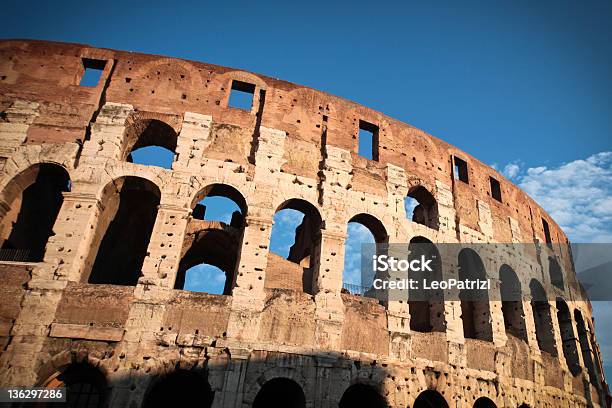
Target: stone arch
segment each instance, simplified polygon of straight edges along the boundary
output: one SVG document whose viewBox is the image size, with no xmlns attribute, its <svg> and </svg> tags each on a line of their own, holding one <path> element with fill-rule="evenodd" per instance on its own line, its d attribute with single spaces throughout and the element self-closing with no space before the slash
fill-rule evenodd
<svg viewBox="0 0 612 408">
<path fill-rule="evenodd" d="M 488 294 L 487 290 L 471 289 L 460 290 L 459 296 L 461 303 L 461 316 L 463 324 L 464 337 L 489 341 L 492 341 L 492 336 L 491 315 Z M 487 274 L 484 265 L 479 255 L 473 249 L 465 248 L 460 251 L 458 256 L 459 272 L 459 279 L 473 281 L 487 279 Z"/>
<path fill-rule="evenodd" d="M 531 304 L 535 326 L 536 336 L 538 344 L 540 350 L 547 352 L 556 357 L 557 353 L 549 304 L 545 289 L 539 281 L 533 278 L 530 283 Z"/>
<path fill-rule="evenodd" d="M 377 218 L 369 214 L 365 213 L 360 213 L 356 215 L 349 219 L 349 223 L 353 222 L 358 223 L 362 225 L 368 229 L 372 234 L 376 243 L 379 244 L 384 244 L 388 243 L 389 237 L 386 229 L 383 223 Z"/>
<path fill-rule="evenodd" d="M 521 284 L 515 271 L 509 265 L 505 264 L 500 267 L 499 273 L 500 287 L 500 293 L 502 305 L 502 312 L 504 320 L 504 325 L 506 332 L 525 341 L 527 340 L 527 336 L 522 299 L 522 293 Z"/>
<path fill-rule="evenodd" d="M 166 58 L 162 57 L 138 66 L 141 67 L 136 71 L 138 75 L 134 76 L 144 76 L 146 73 L 154 71 L 156 67 L 164 65 L 171 65 L 178 66 L 182 68 L 189 73 L 191 80 L 195 81 L 192 85 L 199 86 L 203 86 L 200 70 L 189 61 L 173 58 Z"/>
<path fill-rule="evenodd" d="M 358 406 L 366 406 L 370 408 L 386 408 L 388 405 L 384 397 L 378 392 L 374 386 L 363 383 L 356 383 L 349 386 L 344 392 L 338 404 L 339 408 L 350 408 Z"/>
<path fill-rule="evenodd" d="M 39 376 L 39 386 L 46 388 L 66 388 L 66 405 L 71 406 L 104 407 L 107 404 L 109 385 L 105 375 L 106 374 L 85 359 L 81 361 L 72 361 L 59 367 L 50 374 L 41 379 Z M 50 403 L 41 405 L 44 406 L 52 407 L 56 404 Z"/>
<path fill-rule="evenodd" d="M 558 262 L 556 258 L 552 256 L 548 257 L 549 269 L 549 274 L 552 285 L 564 291 L 564 282 L 563 273 L 561 267 Z"/>
<path fill-rule="evenodd" d="M 276 377 L 265 382 L 259 390 L 253 402 L 252 408 L 280 408 L 284 407 L 295 408 L 306 408 L 306 398 L 302 388 L 298 383 L 291 379 L 284 377 Z"/>
<path fill-rule="evenodd" d="M 475 402 L 473 406 L 473 408 L 497 408 L 497 405 L 490 399 L 486 397 L 479 397 Z"/>
<path fill-rule="evenodd" d="M 0 226 L 0 259 L 12 261 L 24 261 L 37 262 L 42 261 L 46 245 L 50 236 L 54 235 L 53 228 L 63 202 L 63 193 L 71 190 L 70 175 L 63 166 L 51 163 L 36 163 L 28 167 L 13 177 L 4 187 L 0 196 L 0 212 L 2 219 Z"/>
<path fill-rule="evenodd" d="M 444 316 L 444 295 L 442 290 L 423 290 L 421 284 L 419 289 L 410 289 L 408 296 L 410 319 L 410 327 L 411 331 L 428 332 L 435 331 L 444 332 L 446 328 Z M 432 272 L 411 272 L 409 277 L 420 282 L 424 281 L 441 281 L 443 277 L 442 268 L 442 259 L 436 245 L 426 238 L 421 236 L 417 236 L 410 239 L 409 250 L 409 259 L 417 259 L 424 255 L 426 259 L 432 259 Z"/>
<path fill-rule="evenodd" d="M 196 271 L 190 272 L 191 268 L 195 267 L 204 268 L 206 273 L 224 273 L 225 279 L 222 291 L 216 292 L 216 294 L 230 295 L 236 280 L 235 272 L 239 262 L 241 246 L 245 227 L 245 218 L 248 211 L 246 200 L 240 191 L 231 185 L 220 183 L 213 183 L 202 188 L 194 196 L 191 203 L 192 210 L 192 216 L 187 223 L 185 235 L 181 251 L 181 256 L 174 286 L 177 289 L 185 289 L 186 280 L 188 273 L 197 273 Z M 223 197 L 234 202 L 239 209 L 232 214 L 230 223 L 215 221 L 205 221 L 204 216 L 207 208 L 198 202 L 208 197 Z M 201 290 L 214 293 L 209 287 Z"/>
<path fill-rule="evenodd" d="M 145 395 L 143 404 L 143 408 L 159 408 L 171 406 L 180 406 L 180 407 L 193 406 L 196 402 L 198 407 L 209 408 L 213 405 L 214 393 L 209 383 L 206 370 L 196 369 L 177 369 L 160 376 L 152 381 Z"/>
<path fill-rule="evenodd" d="M 191 201 L 191 207 L 192 209 L 196 207 L 198 202 L 207 197 L 226 197 L 233 201 L 237 204 L 241 211 L 243 218 L 247 216 L 248 208 L 246 200 L 244 196 L 235 186 L 225 183 L 212 183 L 200 189 L 193 197 Z"/>
<path fill-rule="evenodd" d="M 114 180 L 106 185 L 102 193 L 102 211 L 98 220 L 89 256 L 85 264 L 86 271 L 91 264 L 91 272 L 88 277 L 89 283 L 128 285 L 136 285 L 139 278 L 157 215 L 158 206 L 161 198 L 161 192 L 158 186 L 147 179 L 133 176 L 124 176 Z"/>
<path fill-rule="evenodd" d="M 299 290 L 309 294 L 313 294 L 313 280 L 318 268 L 321 246 L 321 232 L 324 227 L 323 220 L 317 207 L 305 199 L 299 198 L 290 198 L 281 203 L 277 208 L 274 214 L 274 223 L 270 237 L 271 250 L 268 255 L 268 259 L 265 286 L 269 288 L 281 288 Z M 294 242 L 286 254 L 277 247 L 279 236 L 278 232 L 287 227 L 286 234 L 294 233 Z M 303 217 L 300 221 L 295 212 L 301 213 Z"/>
<path fill-rule="evenodd" d="M 581 371 L 576 340 L 576 336 L 574 330 L 572 316 L 569 308 L 564 299 L 559 297 L 556 299 L 557 317 L 561 337 L 563 352 L 566 362 L 570 371 L 574 376 L 578 375 Z"/>
<path fill-rule="evenodd" d="M 439 230 L 439 213 L 437 201 L 431 191 L 421 184 L 412 184 L 408 190 L 404 203 L 407 212 L 406 217 L 410 219 L 414 222 L 435 230 Z M 411 210 L 412 214 L 407 213 Z"/>
<path fill-rule="evenodd" d="M 419 394 L 414 403 L 412 408 L 450 408 L 445 398 L 438 391 L 432 390 L 425 390 Z"/>
<path fill-rule="evenodd" d="M 167 155 L 170 156 L 169 161 L 173 162 L 176 158 L 176 151 L 178 140 L 178 135 L 174 128 L 166 122 L 157 118 L 140 118 L 128 121 L 126 127 L 122 144 L 121 159 L 129 162 L 133 162 L 133 152 L 140 149 L 154 146 L 163 148 Z"/>
<path fill-rule="evenodd" d="M 276 365 L 267 369 L 259 376 L 248 381 L 245 381 L 244 390 L 245 390 L 244 395 L 243 404 L 252 405 L 257 395 L 260 391 L 265 383 L 266 383 L 277 378 L 284 378 L 292 381 L 299 385 L 302 390 L 307 390 L 308 390 L 308 383 L 302 371 L 291 367 L 281 367 Z M 307 398 L 310 398 L 310 393 L 307 391 L 305 394 Z"/>
</svg>

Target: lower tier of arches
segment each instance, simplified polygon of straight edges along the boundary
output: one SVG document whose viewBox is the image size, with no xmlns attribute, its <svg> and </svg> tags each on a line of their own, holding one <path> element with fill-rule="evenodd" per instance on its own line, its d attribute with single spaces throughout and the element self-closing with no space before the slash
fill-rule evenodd
<svg viewBox="0 0 612 408">
<path fill-rule="evenodd" d="M 596 394 L 585 397 L 572 391 L 572 387 L 561 389 L 516 378 L 501 378 L 488 372 L 429 362 L 421 359 L 398 361 L 373 359 L 371 355 L 353 353 L 315 352 L 283 346 L 247 350 L 247 345 L 221 339 L 190 346 L 121 342 L 117 344 L 73 339 L 48 339 L 40 354 L 31 357 L 39 361 L 34 385 L 53 388 L 66 387 L 69 401 L 88 399 L 92 407 L 126 406 L 147 408 L 174 405 L 210 408 L 233 407 L 349 408 L 359 406 L 378 408 L 470 408 L 515 407 L 519 408 L 602 407 L 606 404 Z"/>
</svg>

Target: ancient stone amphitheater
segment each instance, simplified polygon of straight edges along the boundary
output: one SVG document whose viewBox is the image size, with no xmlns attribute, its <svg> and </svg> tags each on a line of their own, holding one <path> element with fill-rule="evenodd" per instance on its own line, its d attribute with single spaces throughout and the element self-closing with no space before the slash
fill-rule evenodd
<svg viewBox="0 0 612 408">
<path fill-rule="evenodd" d="M 565 234 L 533 200 L 489 166 L 427 133 L 358 104 L 309 88 L 243 71 L 198 62 L 62 43 L 13 40 L 0 42 L 0 339 L 0 386 L 67 386 L 72 406 L 150 407 L 163 405 L 214 407 L 431 407 L 604 407 L 608 396 L 588 300 L 578 286 Z M 525 243 L 533 256 L 470 253 L 493 283 L 493 291 L 518 291 L 521 301 L 490 301 L 476 306 L 459 299 L 423 304 L 399 300 L 379 301 L 343 290 L 343 266 L 348 222 L 362 223 L 380 243 Z M 268 251 L 274 215 L 287 207 L 305 214 L 286 260 Z M 223 295 L 183 290 L 186 270 L 198 264 L 215 265 L 227 274 Z M 212 196 L 230 198 L 239 208 L 229 223 L 205 220 L 199 201 Z M 148 146 L 161 146 L 174 152 L 171 168 L 133 163 L 131 151 Z M 461 275 L 461 255 L 443 263 L 445 277 Z M 248 107 L 233 107 L 229 99 L 234 91 L 248 96 Z M 371 137 L 369 151 L 359 151 L 360 133 Z M 82 82 L 87 71 L 100 74 L 90 87 Z M 413 214 L 406 214 L 405 197 L 418 201 Z"/>
</svg>

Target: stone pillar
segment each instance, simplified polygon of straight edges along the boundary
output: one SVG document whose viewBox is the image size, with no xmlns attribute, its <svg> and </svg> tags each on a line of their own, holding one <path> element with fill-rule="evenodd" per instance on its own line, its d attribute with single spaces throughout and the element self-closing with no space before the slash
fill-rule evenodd
<svg viewBox="0 0 612 408">
<path fill-rule="evenodd" d="M 90 140 L 86 141 L 83 148 L 82 156 L 95 160 L 104 160 L 109 159 L 122 160 L 122 150 L 125 128 L 125 123 L 127 118 L 133 111 L 133 106 L 126 104 L 107 102 L 100 111 L 95 122 L 91 124 L 91 135 Z"/>
<path fill-rule="evenodd" d="M 321 248 L 319 261 L 314 270 L 313 289 L 316 305 L 315 317 L 316 321 L 315 340 L 321 348 L 336 349 L 341 349 L 341 340 L 342 326 L 344 319 L 344 307 L 341 294 L 344 264 L 345 243 L 347 227 L 345 217 L 348 200 L 347 188 L 351 181 L 352 161 L 350 152 L 330 145 L 326 145 L 324 158 L 319 187 L 320 195 L 320 202 L 325 211 L 323 215 L 325 222 L 325 229 L 321 231 Z"/>
<path fill-rule="evenodd" d="M 15 149 L 20 146 L 26 141 L 28 129 L 39 114 L 38 110 L 40 105 L 36 102 L 31 102 L 19 100 L 13 102 L 9 108 L 3 112 L 4 121 L 0 121 L 0 157 L 9 157 Z"/>
<path fill-rule="evenodd" d="M 158 286 L 172 289 L 174 286 L 179 265 L 185 233 L 191 210 L 175 204 L 160 204 L 158 210 L 156 219 L 147 250 L 147 255 L 144 260 L 142 270 L 142 275 L 139 280 L 139 284 Z"/>
<path fill-rule="evenodd" d="M 257 149 L 255 153 L 255 169 L 254 180 L 258 187 L 247 200 L 251 203 L 258 203 L 249 206 L 248 213 L 245 218 L 245 224 L 239 258 L 232 295 L 231 309 L 227 332 L 229 338 L 240 340 L 256 340 L 259 334 L 260 316 L 265 300 L 265 292 L 264 288 L 270 239 L 273 221 L 274 210 L 271 205 L 272 199 L 278 188 L 281 167 L 284 162 L 284 145 L 286 132 L 275 129 L 268 128 L 261 126 L 257 141 Z"/>
<path fill-rule="evenodd" d="M 448 352 L 449 364 L 454 364 L 460 366 L 465 366 L 466 362 L 466 355 L 464 349 L 465 340 L 463 328 L 463 321 L 461 317 L 461 302 L 459 299 L 459 289 L 450 289 L 444 291 L 444 316 L 446 324 L 446 335 L 448 343 Z M 457 278 L 458 274 L 457 254 L 453 251 L 443 251 L 442 256 L 442 265 L 443 279 Z"/>
<path fill-rule="evenodd" d="M 491 284 L 490 293 L 494 294 L 498 298 L 495 300 L 491 300 L 491 296 L 489 296 L 489 311 L 491 320 L 492 340 L 496 347 L 501 347 L 505 345 L 508 339 L 505 329 L 505 325 L 502 307 L 501 294 L 501 280 L 494 278 L 489 278 Z"/>
<path fill-rule="evenodd" d="M 315 295 L 316 310 L 315 315 L 316 324 L 315 333 L 315 341 L 321 348 L 340 349 L 342 326 L 344 319 L 344 308 L 341 296 L 343 267 L 344 267 L 344 249 L 346 238 L 346 233 L 340 230 L 339 225 L 327 224 L 327 228 L 321 231 L 321 242 L 320 261 L 314 266 L 315 276 L 313 282 L 313 291 Z"/>
<path fill-rule="evenodd" d="M 212 122 L 212 116 L 199 114 L 190 112 L 185 112 L 182 126 L 180 134 L 178 135 L 176 153 L 177 157 L 172 166 L 172 170 L 198 171 L 205 160 L 203 153 L 212 141 L 210 138 L 210 130 Z"/>
<path fill-rule="evenodd" d="M 402 360 L 410 357 L 410 345 L 409 341 L 410 325 L 410 316 L 408 299 L 400 300 L 388 299 L 386 303 L 387 309 L 387 323 L 390 342 L 389 347 L 390 355 L 394 358 Z M 404 206 L 404 199 L 408 193 L 408 187 L 406 174 L 403 168 L 391 164 L 387 164 L 387 200 L 390 208 L 395 210 L 394 222 L 400 226 L 407 217 Z M 395 242 L 405 241 L 407 237 L 403 237 L 393 236 Z M 400 257 L 406 254 L 398 254 Z M 406 276 L 397 276 L 403 278 Z"/>
<path fill-rule="evenodd" d="M 532 306 L 532 296 L 528 293 L 523 295 L 523 309 L 525 317 L 525 328 L 527 337 L 527 341 L 533 354 L 539 355 L 540 353 L 536 332 L 536 324 L 534 318 Z"/>
<path fill-rule="evenodd" d="M 49 333 L 50 327 L 55 317 L 56 310 L 61 298 L 63 289 L 68 281 L 62 280 L 39 280 L 28 284 L 28 290 L 22 299 L 20 312 L 11 330 L 11 342 L 0 357 L 0 370 L 3 374 L 0 378 L 0 386 L 4 387 L 25 386 L 34 386 L 37 379 L 37 369 L 41 351 Z"/>
<path fill-rule="evenodd" d="M 95 252 L 96 248 L 92 248 L 92 243 L 100 215 L 103 209 L 103 205 L 93 193 L 65 192 L 62 205 L 53 228 L 55 235 L 51 236 L 47 244 L 44 258 L 45 266 L 36 270 L 44 275 L 44 279 L 64 279 L 77 282 L 86 281 L 89 276 L 83 276 L 83 272 L 87 269 L 85 263 L 91 250 Z"/>
<path fill-rule="evenodd" d="M 259 334 L 260 314 L 264 307 L 265 297 L 264 285 L 272 226 L 272 215 L 263 218 L 260 211 L 260 216 L 250 215 L 246 217 L 246 225 L 244 230 L 238 265 L 235 275 L 235 282 L 232 293 L 231 309 L 227 333 L 229 338 L 241 340 L 256 340 Z M 249 212 L 259 213 L 250 207 Z"/>
<path fill-rule="evenodd" d="M 445 184 L 439 180 L 436 180 L 436 197 L 438 205 L 439 223 L 439 230 L 445 234 L 452 236 L 456 236 L 456 211 L 454 205 L 453 195 L 451 186 Z"/>
</svg>

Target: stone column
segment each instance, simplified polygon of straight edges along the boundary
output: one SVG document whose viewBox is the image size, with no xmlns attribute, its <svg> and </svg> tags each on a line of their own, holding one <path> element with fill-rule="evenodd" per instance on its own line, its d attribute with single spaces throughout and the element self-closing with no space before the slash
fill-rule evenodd
<svg viewBox="0 0 612 408">
<path fill-rule="evenodd" d="M 410 357 L 410 344 L 409 340 L 410 326 L 410 315 L 408 299 L 401 300 L 387 299 L 387 326 L 390 342 L 389 347 L 390 355 L 394 358 L 402 360 Z M 407 218 L 404 207 L 404 199 L 408 193 L 408 186 L 406 174 L 403 168 L 391 164 L 387 164 L 387 200 L 390 208 L 395 209 L 395 213 L 394 222 L 399 225 Z M 406 241 L 407 237 L 394 236 L 392 241 L 397 242 Z M 400 272 L 397 278 L 406 278 Z M 399 257 L 404 256 L 405 253 L 393 256 Z"/>
<path fill-rule="evenodd" d="M 316 307 L 315 316 L 316 321 L 315 340 L 321 348 L 334 349 L 341 349 L 341 340 L 342 326 L 344 319 L 344 307 L 341 294 L 343 275 L 346 234 L 347 228 L 345 216 L 348 199 L 347 188 L 351 181 L 352 161 L 350 152 L 330 145 L 326 145 L 322 171 L 319 186 L 321 204 L 325 211 L 323 215 L 325 222 L 325 228 L 321 232 L 321 248 L 318 260 L 314 267 L 313 292 L 315 296 Z"/>
<path fill-rule="evenodd" d="M 142 270 L 142 275 L 139 280 L 139 285 L 148 285 L 173 289 L 181 257 L 182 248 L 187 224 L 189 220 L 191 209 L 174 204 L 160 204 L 158 208 L 156 219 L 147 250 L 147 255 L 144 260 Z"/>
<path fill-rule="evenodd" d="M 66 285 L 66 280 L 40 280 L 28 283 L 28 289 L 21 303 L 21 309 L 11 331 L 12 340 L 0 357 L 0 370 L 3 374 L 0 378 L 0 386 L 4 387 L 25 386 L 34 386 L 37 379 L 36 369 L 38 365 L 40 354 L 49 333 L 50 326 L 54 319 L 57 307 L 61 299 L 63 289 Z"/>
<path fill-rule="evenodd" d="M 235 282 L 232 293 L 231 309 L 227 333 L 229 338 L 241 340 L 254 340 L 258 338 L 261 313 L 264 307 L 265 297 L 264 287 L 272 223 L 272 215 L 262 216 L 264 213 L 250 207 L 249 213 L 254 212 L 259 215 L 250 215 L 246 217 L 246 225 L 244 230 L 238 265 L 235 275 Z"/>
<path fill-rule="evenodd" d="M 274 212 L 271 204 L 278 188 L 280 175 L 280 169 L 284 161 L 284 144 L 287 133 L 276 129 L 268 128 L 261 126 L 257 141 L 257 149 L 255 153 L 255 169 L 254 180 L 258 187 L 247 200 L 250 204 L 245 220 L 245 225 L 234 284 L 230 317 L 228 324 L 228 337 L 240 340 L 256 340 L 259 334 L 260 314 L 263 309 L 265 300 L 264 284 Z"/>
<path fill-rule="evenodd" d="M 85 263 L 91 251 L 96 251 L 91 247 L 99 217 L 103 210 L 103 205 L 93 193 L 65 192 L 62 205 L 53 228 L 55 235 L 51 236 L 47 244 L 44 260 L 46 266 L 37 270 L 43 274 L 45 279 L 64 279 L 77 282 L 86 281 L 89 276 L 83 276 L 83 272 L 87 269 Z"/>
<path fill-rule="evenodd" d="M 100 111 L 95 122 L 91 124 L 91 135 L 90 140 L 86 141 L 83 148 L 82 155 L 90 160 L 103 160 L 110 159 L 121 160 L 122 150 L 125 128 L 125 123 L 127 118 L 133 111 L 133 106 L 126 104 L 107 102 Z"/>
<path fill-rule="evenodd" d="M 176 153 L 177 157 L 172 166 L 172 170 L 198 171 L 205 160 L 202 154 L 212 141 L 210 138 L 210 130 L 212 122 L 212 116 L 199 114 L 190 112 L 185 112 L 182 126 L 180 134 L 178 135 Z"/>
<path fill-rule="evenodd" d="M 457 289 L 444 290 L 444 316 L 446 324 L 446 335 L 448 343 L 448 354 L 449 364 L 453 364 L 464 367 L 467 363 L 464 349 L 465 339 L 464 335 L 461 305 L 459 298 L 460 291 Z M 454 251 L 443 251 L 442 255 L 442 267 L 443 279 L 457 278 L 458 274 L 457 253 Z"/>
<path fill-rule="evenodd" d="M 315 334 L 315 341 L 321 348 L 340 349 L 342 326 L 344 319 L 344 308 L 341 296 L 343 266 L 344 268 L 344 249 L 346 238 L 346 233 L 340 230 L 338 225 L 327 224 L 327 228 L 321 231 L 321 248 L 319 262 L 314 265 L 315 276 L 313 280 L 313 291 L 316 305 L 315 318 L 316 323 Z"/>
<path fill-rule="evenodd" d="M 527 338 L 527 342 L 533 354 L 540 354 L 539 346 L 538 344 L 536 332 L 536 325 L 533 313 L 532 302 L 531 304 L 532 298 L 531 294 L 528 293 L 523 295 L 523 309 L 525 316 L 525 327 Z"/>
<path fill-rule="evenodd" d="M 491 284 L 490 293 L 495 295 L 498 298 L 495 300 L 491 300 L 491 295 L 489 295 L 489 311 L 491 320 L 492 340 L 496 347 L 501 347 L 505 345 L 508 339 L 505 329 L 505 325 L 502 307 L 501 294 L 501 280 L 494 278 L 489 278 Z"/>
</svg>

